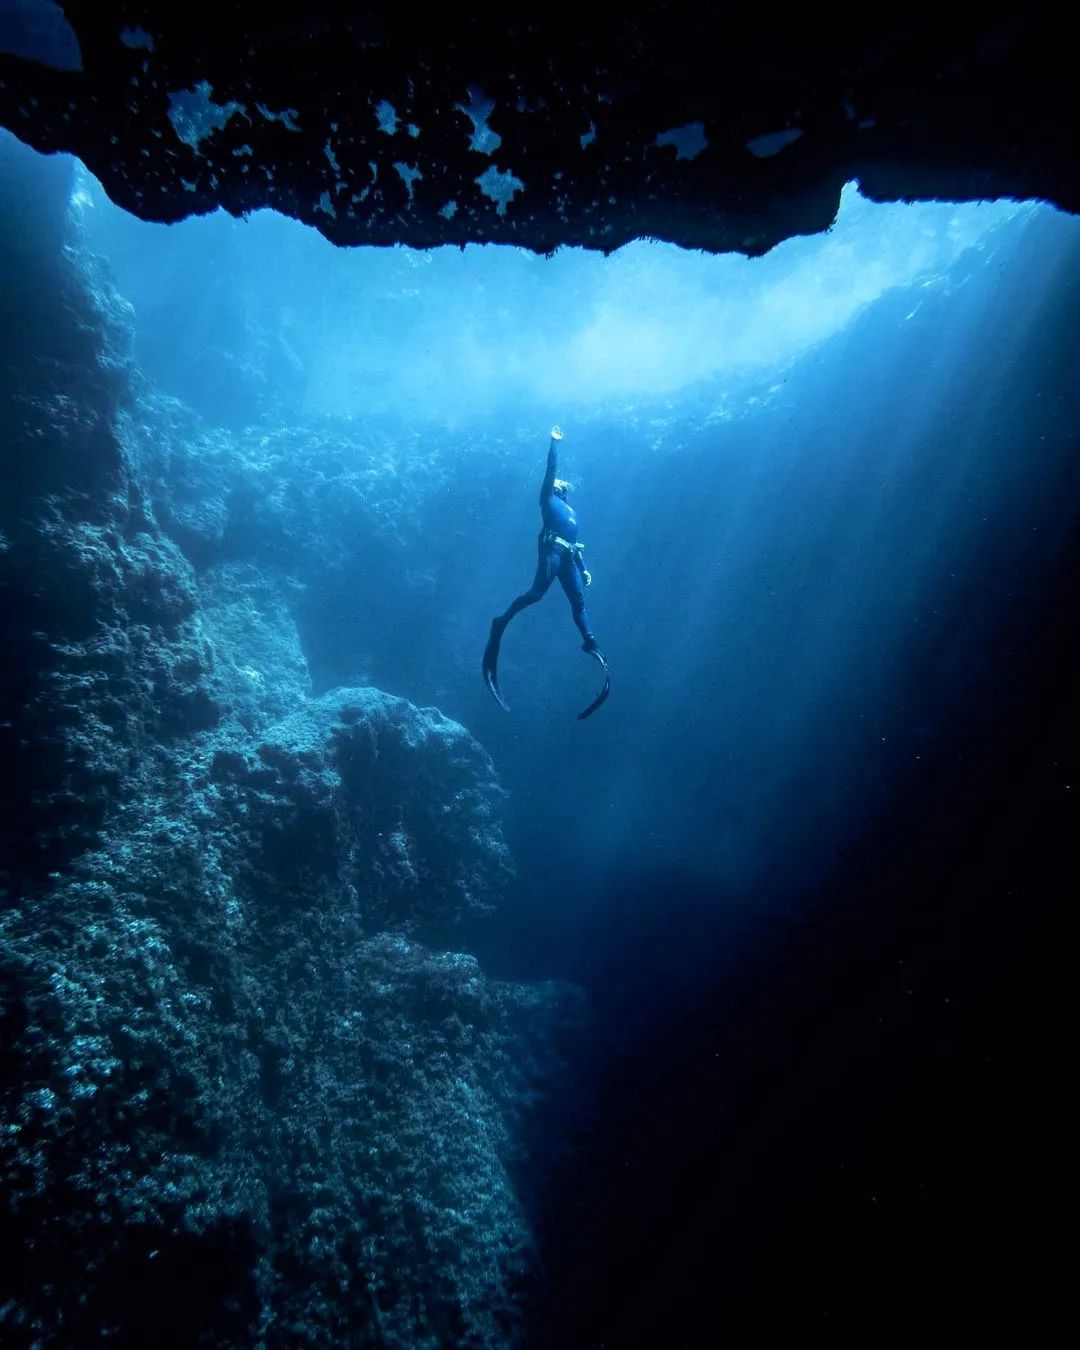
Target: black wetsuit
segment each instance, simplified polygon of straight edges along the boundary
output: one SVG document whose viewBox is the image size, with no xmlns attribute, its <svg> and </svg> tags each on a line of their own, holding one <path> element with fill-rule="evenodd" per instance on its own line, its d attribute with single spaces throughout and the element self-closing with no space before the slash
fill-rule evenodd
<svg viewBox="0 0 1080 1350">
<path fill-rule="evenodd" d="M 571 545 L 577 544 L 578 528 L 575 513 L 566 501 L 555 494 L 554 486 L 557 464 L 557 447 L 553 440 L 549 449 L 546 471 L 540 493 L 540 503 L 543 525 L 538 542 L 538 561 L 536 574 L 529 590 L 515 598 L 498 622 L 503 626 L 522 610 L 542 599 L 554 580 L 558 578 L 570 603 L 573 619 L 586 642 L 594 642 L 585 608 L 585 588 L 581 558 L 578 550 L 555 541 L 560 539 Z"/>
</svg>

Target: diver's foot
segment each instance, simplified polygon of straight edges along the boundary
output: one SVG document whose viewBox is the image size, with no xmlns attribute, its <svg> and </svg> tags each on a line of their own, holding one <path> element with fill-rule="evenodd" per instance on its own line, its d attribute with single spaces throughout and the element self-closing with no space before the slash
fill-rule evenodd
<svg viewBox="0 0 1080 1350">
<path fill-rule="evenodd" d="M 599 651 L 597 640 L 591 635 L 583 641 L 581 649 L 583 652 L 590 653 Z"/>
</svg>

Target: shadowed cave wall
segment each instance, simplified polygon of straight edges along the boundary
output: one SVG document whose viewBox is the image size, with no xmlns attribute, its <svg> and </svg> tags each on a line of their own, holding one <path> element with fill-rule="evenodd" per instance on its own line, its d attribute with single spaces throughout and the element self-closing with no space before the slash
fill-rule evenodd
<svg viewBox="0 0 1080 1350">
<path fill-rule="evenodd" d="M 237 215 L 266 206 L 305 221 L 339 244 L 504 242 L 548 253 L 562 243 L 609 249 L 646 235 L 697 248 L 763 253 L 782 238 L 829 227 L 844 183 L 857 178 L 873 199 L 1044 197 L 1070 210 L 1076 206 L 1076 153 L 1069 46 L 1058 11 L 1038 4 L 1004 18 L 919 5 L 836 14 L 794 8 L 755 12 L 730 6 L 648 5 L 628 11 L 481 15 L 466 11 L 324 4 L 269 15 L 264 4 L 236 3 L 205 17 L 186 6 L 70 0 L 61 7 L 19 3 L 0 28 L 0 121 L 37 148 L 77 153 L 123 207 L 147 219 L 173 221 L 220 205 Z"/>
</svg>

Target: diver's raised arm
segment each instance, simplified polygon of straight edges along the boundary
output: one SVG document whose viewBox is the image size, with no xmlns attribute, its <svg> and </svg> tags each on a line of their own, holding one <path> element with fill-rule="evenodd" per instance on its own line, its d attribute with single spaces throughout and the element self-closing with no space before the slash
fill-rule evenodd
<svg viewBox="0 0 1080 1350">
<path fill-rule="evenodd" d="M 557 467 L 557 443 L 563 439 L 563 434 L 559 426 L 553 426 L 551 430 L 545 477 L 540 490 L 540 503 L 543 508 L 553 491 Z"/>
</svg>

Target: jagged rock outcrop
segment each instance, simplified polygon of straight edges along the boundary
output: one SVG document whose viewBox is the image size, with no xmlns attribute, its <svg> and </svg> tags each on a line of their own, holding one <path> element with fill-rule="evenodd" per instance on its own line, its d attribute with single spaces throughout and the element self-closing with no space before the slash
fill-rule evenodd
<svg viewBox="0 0 1080 1350">
<path fill-rule="evenodd" d="M 457 946 L 468 924 L 499 900 L 513 871 L 500 828 L 501 794 L 488 756 L 456 722 L 366 687 L 314 698 L 290 599 L 292 580 L 272 559 L 229 547 L 220 499 L 191 477 L 165 500 L 147 444 L 160 420 L 131 363 L 124 304 L 64 224 L 68 187 L 62 163 L 37 172 L 14 158 L 26 195 L 0 223 L 14 267 L 8 294 L 18 336 L 5 327 L 0 383 L 15 417 L 3 469 L 12 487 L 0 507 L 0 586 L 6 658 L 0 681 L 2 808 L 3 1221 L 14 1251 L 0 1277 L 0 1321 L 8 1344 L 77 1344 L 104 1336 L 119 1345 L 514 1344 L 520 1288 L 530 1279 L 530 1221 L 516 1186 L 529 1109 L 554 1069 L 559 1028 L 573 1014 L 572 990 L 495 983 Z M 376 477 L 367 484 L 374 519 L 393 517 Z M 201 474 L 228 471 L 213 446 L 193 458 Z"/>
<path fill-rule="evenodd" d="M 0 782 L 0 878 L 40 875 L 88 845 L 138 759 L 169 739 L 211 725 L 218 715 L 204 679 L 211 659 L 199 632 L 192 570 L 156 522 L 135 464 L 133 381 L 129 313 L 101 265 L 80 250 L 76 233 L 65 227 L 71 162 L 38 164 L 8 148 L 2 156 L 3 173 L 12 190 L 0 199 L 0 246 L 5 254 L 4 323 L 0 327 L 0 399 L 8 420 L 4 454 L 5 491 L 0 501 L 0 621 L 5 658 L 0 674 Z"/>
<path fill-rule="evenodd" d="M 8 1217 L 27 1259 L 8 1273 L 14 1330 L 77 1340 L 101 1329 L 132 1343 L 154 1333 L 158 1297 L 186 1322 L 182 1343 L 243 1344 L 262 1334 L 271 1345 L 323 1344 L 368 1336 L 383 1344 L 512 1343 L 515 1288 L 529 1273 L 529 1228 L 512 1180 L 516 1120 L 551 1066 L 550 1035 L 567 999 L 552 988 L 528 989 L 489 981 L 471 957 L 417 942 L 444 935 L 463 911 L 492 903 L 509 868 L 496 817 L 498 793 L 487 758 L 461 727 L 368 689 L 322 699 L 268 730 L 241 754 L 233 737 L 209 736 L 164 779 L 148 774 L 101 844 L 3 922 L 11 1079 L 4 1158 Z"/>
<path fill-rule="evenodd" d="M 0 121 L 37 148 L 78 153 L 123 207 L 147 219 L 173 221 L 222 206 L 237 216 L 265 206 L 295 216 L 340 244 L 507 242 L 547 253 L 565 243 L 612 250 L 634 237 L 658 237 L 691 247 L 761 253 L 788 236 L 826 229 L 835 217 L 841 187 L 855 177 L 874 199 L 1044 197 L 1075 211 L 1078 202 L 1070 47 L 1039 4 L 1002 17 L 970 10 L 736 11 L 727 6 L 665 5 L 614 11 L 486 15 L 428 9 L 421 15 L 389 5 L 288 7 L 271 15 L 264 4 L 235 3 L 209 23 L 187 5 L 69 3 L 47 16 L 19 6 L 0 31 Z"/>
</svg>

